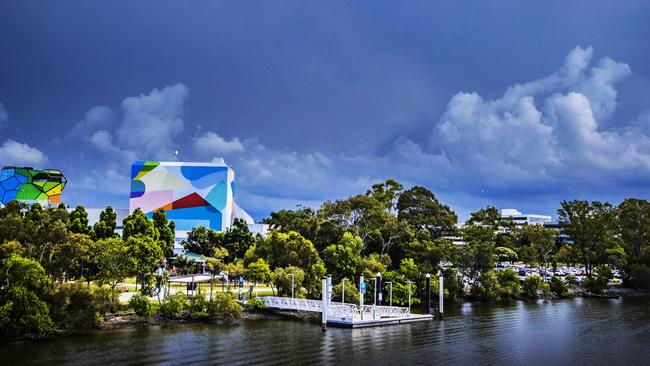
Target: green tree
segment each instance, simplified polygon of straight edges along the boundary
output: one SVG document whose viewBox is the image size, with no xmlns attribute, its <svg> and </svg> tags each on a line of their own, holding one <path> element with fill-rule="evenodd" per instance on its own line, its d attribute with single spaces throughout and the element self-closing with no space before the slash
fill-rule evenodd
<svg viewBox="0 0 650 366">
<path fill-rule="evenodd" d="M 56 244 L 53 249 L 52 260 L 48 263 L 47 268 L 50 275 L 57 279 L 64 280 L 74 280 L 81 279 L 84 275 L 84 270 L 87 265 L 88 252 L 93 243 L 87 234 L 71 233 L 66 241 Z"/>
<path fill-rule="evenodd" d="M 139 207 L 134 212 L 123 220 L 123 231 L 122 236 L 125 241 L 129 239 L 130 237 L 139 235 L 149 237 L 155 241 L 159 240 L 159 234 L 154 224 Z"/>
<path fill-rule="evenodd" d="M 164 253 L 167 258 L 173 255 L 173 247 L 175 236 L 175 223 L 172 221 L 168 222 L 166 213 L 163 209 L 159 209 L 153 212 L 152 218 L 153 224 L 155 229 L 158 233 L 159 242 Z"/>
<path fill-rule="evenodd" d="M 255 287 L 258 283 L 269 284 L 272 282 L 272 273 L 270 269 L 269 264 L 261 258 L 256 261 L 249 264 L 244 271 L 244 275 L 248 281 L 252 281 Z"/>
<path fill-rule="evenodd" d="M 293 280 L 294 297 L 299 298 L 303 298 L 306 294 L 306 289 L 302 286 L 304 279 L 304 271 L 296 266 L 291 266 L 284 268 L 277 267 L 274 272 L 273 281 L 277 290 L 277 295 L 286 297 L 291 296 L 292 282 Z"/>
<path fill-rule="evenodd" d="M 558 232 L 553 229 L 543 227 L 542 225 L 525 225 L 520 233 L 521 239 L 524 243 L 532 246 L 535 250 L 531 250 L 537 257 L 534 259 L 544 267 L 547 267 L 550 256 L 555 251 L 555 243 Z"/>
<path fill-rule="evenodd" d="M 6 288 L 0 289 L 0 339 L 5 340 L 15 340 L 27 337 L 40 337 L 52 334 L 54 330 L 54 325 L 49 315 L 49 309 L 46 303 L 39 299 L 35 293 L 22 286 L 14 286 Z"/>
<path fill-rule="evenodd" d="M 161 265 L 164 258 L 164 254 L 160 246 L 151 237 L 138 235 L 139 236 L 130 236 L 126 241 L 129 255 L 133 260 L 135 264 L 135 273 L 140 282 L 141 286 L 140 292 L 144 295 L 153 295 L 153 287 L 151 284 L 153 277 L 153 272 L 157 270 Z"/>
<path fill-rule="evenodd" d="M 614 207 L 610 204 L 596 201 L 591 202 L 575 200 L 573 201 L 562 201 L 561 207 L 558 211 L 558 216 L 560 224 L 566 233 L 572 238 L 577 256 L 586 269 L 587 276 L 591 278 L 592 270 L 596 265 L 606 262 L 606 250 L 616 244 L 615 233 L 616 213 Z"/>
<path fill-rule="evenodd" d="M 85 210 L 84 206 L 78 205 L 69 215 L 69 231 L 73 233 L 82 234 L 88 234 L 89 229 L 88 222 L 88 215 Z"/>
<path fill-rule="evenodd" d="M 249 249 L 250 257 L 245 258 L 245 263 L 249 263 L 259 258 L 264 259 L 272 268 L 294 266 L 302 269 L 305 273 L 305 286 L 308 292 L 308 296 L 317 296 L 320 292 L 320 283 L 322 277 L 325 273 L 325 268 L 319 255 L 312 243 L 304 238 L 297 232 L 284 233 L 273 231 L 257 245 Z"/>
<path fill-rule="evenodd" d="M 509 248 L 505 247 L 496 247 L 495 249 L 495 253 L 497 256 L 499 262 L 511 262 L 511 263 L 518 260 L 518 256 L 516 252 L 513 250 Z"/>
<path fill-rule="evenodd" d="M 451 235 L 456 232 L 457 216 L 449 207 L 440 203 L 434 193 L 423 187 L 416 186 L 401 193 L 397 202 L 398 219 L 406 221 L 412 226 L 417 229 L 423 228 L 427 230 L 433 238 L 438 238 L 447 235 Z"/>
<path fill-rule="evenodd" d="M 462 230 L 462 234 L 467 244 L 460 248 L 460 254 L 457 260 L 458 267 L 462 268 L 465 275 L 472 281 L 478 278 L 481 273 L 489 271 L 494 268 L 496 263 L 495 244 L 495 235 L 492 227 L 479 225 L 467 225 Z"/>
<path fill-rule="evenodd" d="M 349 233 L 345 233 L 341 239 L 337 244 L 331 245 L 324 249 L 323 255 L 326 267 L 333 277 L 333 282 L 338 283 L 343 278 L 353 279 L 360 271 L 360 267 L 362 259 L 361 252 L 363 244 L 361 238 L 356 237 Z"/>
<path fill-rule="evenodd" d="M 114 237 L 116 236 L 115 230 L 116 228 L 117 213 L 113 210 L 112 206 L 108 205 L 106 209 L 100 212 L 100 217 L 98 222 L 94 224 L 93 231 L 95 232 L 95 236 L 97 240 Z"/>
<path fill-rule="evenodd" d="M 229 252 L 229 261 L 235 261 L 243 258 L 248 248 L 255 244 L 255 238 L 249 230 L 247 224 L 242 219 L 235 219 L 232 227 L 225 232 L 221 244 Z"/>
<path fill-rule="evenodd" d="M 193 252 L 207 257 L 211 257 L 215 254 L 215 249 L 221 246 L 224 240 L 224 234 L 211 229 L 206 228 L 202 226 L 199 226 L 192 229 L 188 234 L 188 238 L 180 243 L 188 251 Z"/>
<path fill-rule="evenodd" d="M 624 244 L 627 255 L 631 263 L 637 263 L 650 254 L 650 202 L 643 200 L 630 198 L 623 201 L 618 207 L 618 229 L 621 238 Z"/>
<path fill-rule="evenodd" d="M 131 275 L 136 273 L 136 258 L 132 256 L 134 254 L 125 242 L 118 238 L 114 237 L 109 237 L 95 241 L 91 247 L 91 258 L 97 269 L 97 275 L 96 279 L 98 284 L 107 284 L 114 290 L 118 284 Z M 138 239 L 132 238 L 131 242 Z"/>
</svg>

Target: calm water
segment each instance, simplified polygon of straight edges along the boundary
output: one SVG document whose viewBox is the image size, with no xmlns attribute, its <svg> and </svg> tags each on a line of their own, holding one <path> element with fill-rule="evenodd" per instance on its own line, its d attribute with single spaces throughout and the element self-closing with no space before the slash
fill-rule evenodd
<svg viewBox="0 0 650 366">
<path fill-rule="evenodd" d="M 431 364 L 539 364 L 556 366 L 568 364 L 629 364 L 650 365 L 650 299 L 605 300 L 601 299 L 577 299 L 564 301 L 529 303 L 518 302 L 509 307 L 490 306 L 482 304 L 465 304 L 451 311 L 445 320 L 384 327 L 351 330 L 331 328 L 324 334 L 315 323 L 288 320 L 276 321 L 243 321 L 230 325 L 206 324 L 94 332 L 88 335 L 0 346 L 0 365 L 36 364 L 48 365 L 71 364 L 229 364 L 373 364 L 377 365 L 422 363 Z"/>
</svg>

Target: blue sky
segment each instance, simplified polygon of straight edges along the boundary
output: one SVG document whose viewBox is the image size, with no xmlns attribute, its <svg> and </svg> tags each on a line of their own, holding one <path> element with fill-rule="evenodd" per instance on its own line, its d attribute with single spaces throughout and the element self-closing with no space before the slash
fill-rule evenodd
<svg viewBox="0 0 650 366">
<path fill-rule="evenodd" d="M 176 149 L 184 160 L 199 161 L 222 155 L 237 171 L 237 200 L 257 218 L 298 203 L 310 205 L 364 191 L 374 182 L 393 177 L 407 185 L 426 185 L 463 217 L 488 204 L 534 213 L 554 214 L 561 199 L 601 199 L 616 203 L 628 196 L 647 198 L 650 175 L 650 5 L 643 1 L 573 1 L 523 2 L 519 1 L 389 2 L 194 2 L 148 1 L 130 2 L 68 1 L 62 2 L 2 1 L 0 13 L 0 164 L 22 164 L 62 169 L 70 181 L 62 199 L 72 205 L 128 207 L 129 164 L 132 159 L 169 160 Z"/>
</svg>

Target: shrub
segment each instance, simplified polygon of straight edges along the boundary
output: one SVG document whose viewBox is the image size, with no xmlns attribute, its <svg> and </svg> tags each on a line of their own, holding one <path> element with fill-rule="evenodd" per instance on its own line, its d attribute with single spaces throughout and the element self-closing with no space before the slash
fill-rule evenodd
<svg viewBox="0 0 650 366">
<path fill-rule="evenodd" d="M 631 287 L 639 289 L 646 289 L 650 288 L 650 268 L 643 264 L 636 264 L 631 266 L 630 271 L 630 279 L 629 279 Z"/>
<path fill-rule="evenodd" d="M 577 285 L 578 283 L 578 281 L 575 275 L 571 274 L 567 274 L 569 275 L 566 275 L 565 280 L 568 284 L 573 285 Z"/>
<path fill-rule="evenodd" d="M 592 276 L 593 277 L 585 279 L 584 286 L 587 291 L 593 293 L 598 294 L 602 293 L 607 286 L 608 280 L 613 277 L 613 273 L 610 267 L 606 265 L 595 267 Z"/>
<path fill-rule="evenodd" d="M 228 320 L 237 319 L 241 317 L 242 310 L 241 307 L 232 294 L 222 293 L 218 293 L 213 297 L 213 301 L 208 303 L 208 313 L 211 318 L 214 319 Z"/>
<path fill-rule="evenodd" d="M 104 315 L 109 313 L 113 313 L 118 311 L 120 305 L 118 296 L 116 291 L 112 288 L 103 286 L 104 287 L 98 287 L 93 290 L 94 301 L 96 305 L 96 308 L 100 315 Z"/>
<path fill-rule="evenodd" d="M 487 271 L 489 272 L 482 273 L 479 279 L 479 283 L 472 287 L 472 295 L 476 298 L 488 302 L 501 302 L 501 288 L 498 280 L 496 274 L 492 271 Z"/>
<path fill-rule="evenodd" d="M 515 299 L 519 297 L 521 291 L 521 287 L 519 278 L 517 274 L 514 270 L 510 269 L 505 270 L 497 273 L 497 278 L 499 282 L 501 288 L 501 292 L 500 297 L 504 300 L 511 300 Z"/>
<path fill-rule="evenodd" d="M 539 286 L 544 298 L 548 297 L 548 296 L 550 292 L 550 286 L 548 283 L 542 282 Z"/>
<path fill-rule="evenodd" d="M 163 301 L 160 308 L 160 314 L 165 317 L 172 319 L 181 317 L 186 306 L 186 296 L 182 293 L 177 293 L 173 295 L 166 297 Z"/>
<path fill-rule="evenodd" d="M 538 292 L 542 283 L 542 278 L 538 275 L 529 276 L 524 280 L 522 289 L 525 296 L 536 300 L 539 296 Z"/>
<path fill-rule="evenodd" d="M 30 337 L 40 337 L 50 335 L 54 330 L 54 325 L 50 317 L 49 310 L 47 304 L 38 298 L 34 292 L 22 286 L 14 286 L 0 291 L 0 339 L 15 340 Z"/>
<path fill-rule="evenodd" d="M 254 311 L 259 310 L 263 310 L 267 309 L 267 307 L 262 300 L 261 300 L 257 298 L 254 298 L 247 301 L 246 306 L 249 310 L 253 310 Z"/>
<path fill-rule="evenodd" d="M 96 295 L 92 289 L 79 283 L 68 283 L 57 286 L 45 295 L 45 301 L 49 303 L 52 318 L 59 328 L 68 329 L 89 329 L 98 326 L 101 321 L 100 310 L 104 314 L 108 311 L 107 308 L 113 305 L 110 300 L 103 298 L 107 294 L 104 292 Z"/>
<path fill-rule="evenodd" d="M 563 280 L 558 277 L 552 277 L 550 283 L 550 290 L 555 293 L 558 297 L 566 297 L 570 296 L 567 285 L 565 284 Z"/>
<path fill-rule="evenodd" d="M 206 312 L 208 306 L 208 302 L 203 295 L 199 293 L 190 297 L 187 306 L 187 312 L 189 317 L 195 319 L 201 319 L 206 318 L 210 315 Z"/>
<path fill-rule="evenodd" d="M 134 311 L 138 315 L 147 318 L 151 316 L 151 306 L 148 297 L 147 297 L 139 293 L 133 296 L 129 301 L 129 305 Z"/>
</svg>

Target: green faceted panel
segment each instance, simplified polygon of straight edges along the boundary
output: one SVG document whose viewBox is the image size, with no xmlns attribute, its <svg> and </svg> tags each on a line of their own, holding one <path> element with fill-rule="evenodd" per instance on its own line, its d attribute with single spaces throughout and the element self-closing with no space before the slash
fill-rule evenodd
<svg viewBox="0 0 650 366">
<path fill-rule="evenodd" d="M 20 190 L 19 190 L 16 198 L 19 200 L 36 200 L 42 194 L 43 194 L 36 186 L 29 184 L 20 187 Z M 45 200 L 47 197 L 46 195 Z"/>
<path fill-rule="evenodd" d="M 56 187 L 56 186 L 61 183 L 55 182 L 45 182 L 42 186 L 44 191 L 47 192 L 51 190 L 52 188 Z"/>
</svg>

